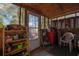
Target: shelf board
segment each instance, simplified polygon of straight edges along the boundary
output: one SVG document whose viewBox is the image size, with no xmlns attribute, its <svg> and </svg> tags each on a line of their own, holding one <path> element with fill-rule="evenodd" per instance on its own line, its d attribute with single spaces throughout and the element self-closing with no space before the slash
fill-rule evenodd
<svg viewBox="0 0 79 59">
<path fill-rule="evenodd" d="M 14 40 L 13 43 L 16 42 L 25 41 L 27 39 L 22 39 L 18 40 Z"/>
<path fill-rule="evenodd" d="M 13 43 L 20 42 L 26 41 L 26 39 L 22 39 L 18 40 L 13 40 L 12 42 L 6 43 L 5 41 L 5 44 Z"/>
<path fill-rule="evenodd" d="M 14 50 L 14 51 L 7 53 L 4 54 L 6 55 L 12 55 L 20 52 L 26 49 L 26 47 L 23 48 Z"/>
<path fill-rule="evenodd" d="M 25 53 L 25 56 L 29 56 L 30 54 L 29 53 Z"/>
<path fill-rule="evenodd" d="M 12 33 L 23 32 L 27 30 L 5 30 L 6 33 Z"/>
</svg>

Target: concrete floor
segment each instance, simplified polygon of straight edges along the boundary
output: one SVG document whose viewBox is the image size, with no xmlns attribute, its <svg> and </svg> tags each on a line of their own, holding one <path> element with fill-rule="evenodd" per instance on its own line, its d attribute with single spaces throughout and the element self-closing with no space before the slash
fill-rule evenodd
<svg viewBox="0 0 79 59">
<path fill-rule="evenodd" d="M 52 53 L 51 55 L 48 51 L 47 53 L 48 49 L 49 48 L 45 48 L 41 47 L 37 49 L 33 51 L 32 50 L 31 56 L 52 56 Z"/>
<path fill-rule="evenodd" d="M 46 51 L 41 51 L 37 53 L 32 56 L 53 56 L 51 54 Z"/>
<path fill-rule="evenodd" d="M 71 53 L 69 52 L 69 48 L 67 47 L 58 48 L 60 47 L 53 47 L 55 48 L 51 48 L 39 49 L 36 51 L 36 49 L 32 55 L 33 56 L 79 56 L 79 49 L 73 49 Z"/>
</svg>

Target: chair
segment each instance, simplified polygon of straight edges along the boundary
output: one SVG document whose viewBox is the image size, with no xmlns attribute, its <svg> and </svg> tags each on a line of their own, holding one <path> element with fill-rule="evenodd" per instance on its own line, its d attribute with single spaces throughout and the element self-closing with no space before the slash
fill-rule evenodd
<svg viewBox="0 0 79 59">
<path fill-rule="evenodd" d="M 60 42 L 59 43 L 61 47 L 61 43 L 64 43 L 65 46 L 66 43 L 69 44 L 69 50 L 71 53 L 72 47 L 72 41 L 74 38 L 74 34 L 70 32 L 66 32 L 60 39 Z"/>
</svg>

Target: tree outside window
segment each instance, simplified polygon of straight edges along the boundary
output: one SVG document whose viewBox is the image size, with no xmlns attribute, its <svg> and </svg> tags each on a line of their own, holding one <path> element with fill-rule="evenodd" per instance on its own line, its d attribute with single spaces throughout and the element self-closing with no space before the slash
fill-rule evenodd
<svg viewBox="0 0 79 59">
<path fill-rule="evenodd" d="M 9 4 L 5 3 L 6 4 L 0 4 L 0 28 L 2 28 L 4 26 L 11 24 L 19 24 L 19 7 L 13 4 Z"/>
</svg>

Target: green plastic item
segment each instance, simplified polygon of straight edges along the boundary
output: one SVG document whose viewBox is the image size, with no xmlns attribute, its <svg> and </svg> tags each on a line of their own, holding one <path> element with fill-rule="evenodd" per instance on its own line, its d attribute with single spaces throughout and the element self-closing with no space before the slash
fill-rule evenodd
<svg viewBox="0 0 79 59">
<path fill-rule="evenodd" d="M 19 49 L 22 48 L 22 44 L 20 44 L 16 47 Z"/>
</svg>

